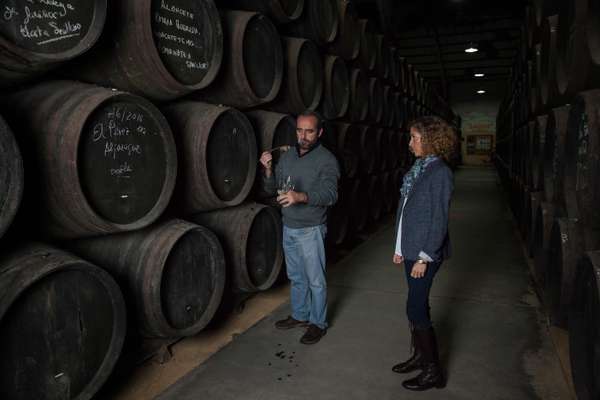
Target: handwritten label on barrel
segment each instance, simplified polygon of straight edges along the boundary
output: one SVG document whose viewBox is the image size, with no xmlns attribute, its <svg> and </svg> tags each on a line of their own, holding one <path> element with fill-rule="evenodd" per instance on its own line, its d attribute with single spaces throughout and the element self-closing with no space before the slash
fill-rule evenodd
<svg viewBox="0 0 600 400">
<path fill-rule="evenodd" d="M 212 28 L 214 23 L 220 24 L 219 20 L 213 21 L 206 10 L 208 6 L 205 1 L 169 0 L 152 0 L 152 27 L 157 49 L 165 66 L 176 79 L 185 84 L 195 84 L 201 82 L 210 67 L 210 63 L 214 51 L 214 33 Z"/>
<path fill-rule="evenodd" d="M 140 218 L 152 209 L 162 190 L 165 177 L 166 160 L 160 126 L 149 112 L 135 103 L 113 102 L 96 111 L 88 121 L 85 134 L 80 138 L 79 165 L 82 185 L 85 190 L 87 199 L 101 215 L 116 223 L 130 223 Z"/>
<path fill-rule="evenodd" d="M 10 41 L 25 49 L 41 53 L 55 53 L 67 51 L 77 46 L 87 34 L 94 14 L 95 2 L 91 0 L 87 1 L 75 0 L 66 1 L 62 0 L 3 0 L 0 4 L 1 15 L 0 20 L 0 33 Z"/>
</svg>

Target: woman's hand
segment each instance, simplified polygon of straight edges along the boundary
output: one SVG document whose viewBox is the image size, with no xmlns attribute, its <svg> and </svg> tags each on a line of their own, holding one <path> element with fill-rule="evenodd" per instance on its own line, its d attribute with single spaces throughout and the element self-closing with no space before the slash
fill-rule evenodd
<svg viewBox="0 0 600 400">
<path fill-rule="evenodd" d="M 403 257 L 399 255 L 395 254 L 394 253 L 393 259 L 393 263 L 396 264 L 401 264 L 403 261 Z"/>
<path fill-rule="evenodd" d="M 415 263 L 412 268 L 411 273 L 411 277 L 415 278 L 422 278 L 425 274 L 427 268 L 427 264 L 425 263 Z"/>
</svg>

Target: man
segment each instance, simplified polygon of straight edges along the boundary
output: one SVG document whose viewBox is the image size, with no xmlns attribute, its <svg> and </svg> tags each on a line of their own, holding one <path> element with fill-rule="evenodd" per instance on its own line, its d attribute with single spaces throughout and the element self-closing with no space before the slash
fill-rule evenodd
<svg viewBox="0 0 600 400">
<path fill-rule="evenodd" d="M 268 152 L 262 153 L 260 161 L 264 169 L 263 187 L 268 194 L 276 194 L 279 185 L 279 195 L 276 200 L 282 205 L 283 229 L 283 245 L 288 277 L 291 282 L 291 301 L 292 315 L 283 320 L 277 321 L 275 325 L 278 329 L 288 329 L 309 326 L 300 341 L 305 344 L 315 344 L 325 335 L 327 328 L 326 314 L 327 304 L 327 294 L 325 272 L 326 265 L 324 243 L 326 228 L 327 208 L 337 202 L 337 185 L 340 174 L 337 159 L 318 141 L 323 134 L 322 121 L 318 113 L 307 111 L 298 116 L 296 131 L 298 140 L 297 145 L 282 155 L 274 171 L 272 167 L 272 155 Z"/>
</svg>

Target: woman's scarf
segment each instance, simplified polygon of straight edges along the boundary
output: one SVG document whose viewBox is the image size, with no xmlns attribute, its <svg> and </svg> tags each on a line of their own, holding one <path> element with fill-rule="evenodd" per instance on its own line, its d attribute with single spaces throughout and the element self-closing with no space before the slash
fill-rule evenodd
<svg viewBox="0 0 600 400">
<path fill-rule="evenodd" d="M 403 197 L 406 198 L 412 189 L 415 183 L 420 176 L 426 169 L 429 164 L 438 159 L 437 156 L 430 155 L 425 157 L 416 159 L 416 160 L 411 169 L 405 175 L 403 179 L 403 184 L 400 190 Z"/>
</svg>

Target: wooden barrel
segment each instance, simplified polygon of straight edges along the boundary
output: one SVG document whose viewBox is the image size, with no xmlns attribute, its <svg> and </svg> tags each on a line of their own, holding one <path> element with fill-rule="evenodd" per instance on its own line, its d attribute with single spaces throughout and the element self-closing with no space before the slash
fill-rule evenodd
<svg viewBox="0 0 600 400">
<path fill-rule="evenodd" d="M 361 161 L 362 130 L 361 126 L 354 124 L 349 124 L 340 122 L 332 123 L 337 134 L 336 157 L 340 160 L 340 164 L 342 171 L 342 175 L 347 178 L 353 178 L 358 175 Z"/>
<path fill-rule="evenodd" d="M 408 63 L 404 57 L 399 57 L 398 59 L 400 71 L 400 90 L 403 96 L 408 96 L 409 85 L 408 70 Z"/>
<path fill-rule="evenodd" d="M 282 113 L 292 113 L 299 114 L 306 110 L 315 110 L 321 101 L 323 90 L 323 78 L 324 70 L 319 50 L 313 42 L 307 39 L 299 38 L 283 37 L 282 41 L 284 52 L 285 65 L 282 85 L 280 91 L 272 102 L 264 106 L 265 108 Z"/>
<path fill-rule="evenodd" d="M 330 53 L 342 57 L 344 60 L 349 61 L 356 59 L 358 56 L 360 48 L 360 30 L 357 15 L 352 2 L 348 1 L 338 1 L 339 22 L 338 33 L 335 39 L 329 47 Z"/>
<path fill-rule="evenodd" d="M 390 59 L 390 55 L 388 43 L 384 35 L 380 34 L 375 35 L 376 70 L 377 76 L 384 80 L 388 80 L 390 72 L 389 67 Z"/>
<path fill-rule="evenodd" d="M 381 141 L 381 136 L 383 133 L 382 129 L 372 125 L 359 125 L 358 133 L 360 140 L 360 151 L 359 155 L 360 159 L 360 168 L 359 172 L 366 175 L 374 173 L 378 164 L 377 153 L 378 149 L 378 145 Z"/>
<path fill-rule="evenodd" d="M 600 136 L 599 132 L 600 122 L 597 111 L 600 103 L 600 90 L 593 90 L 580 93 L 573 101 L 569 117 L 565 156 L 565 177 L 563 191 L 568 216 L 572 218 L 579 218 L 587 228 L 598 231 L 600 227 L 600 211 L 598 207 L 600 196 L 598 189 L 598 184 L 600 177 L 600 166 L 598 162 L 598 157 L 600 146 Z M 587 250 L 593 250 L 589 246 Z"/>
<path fill-rule="evenodd" d="M 174 188 L 177 169 L 177 159 L 175 145 L 169 125 L 157 108 L 145 99 L 130 94 L 85 84 L 67 81 L 50 81 L 5 97 L 3 105 L 23 134 L 18 137 L 25 161 L 36 174 L 27 175 L 37 194 L 36 207 L 29 212 L 32 224 L 37 225 L 48 235 L 60 238 L 87 236 L 143 228 L 157 219 L 167 206 Z"/>
<path fill-rule="evenodd" d="M 524 128 L 524 133 L 525 137 L 523 138 L 524 144 L 523 152 L 524 164 L 524 170 L 523 181 L 526 186 L 531 189 L 534 189 L 533 178 L 533 165 L 534 155 L 537 151 L 534 147 L 534 137 L 536 133 L 535 126 L 535 119 L 531 119 L 528 123 Z"/>
<path fill-rule="evenodd" d="M 375 28 L 370 20 L 366 19 L 359 19 L 360 43 L 360 47 L 358 59 L 361 69 L 368 71 L 372 71 L 375 69 L 376 61 L 376 40 L 374 32 Z"/>
<path fill-rule="evenodd" d="M 324 89 L 320 109 L 324 117 L 330 119 L 335 119 L 343 117 L 346 113 L 348 109 L 350 101 L 350 76 L 345 62 L 340 57 L 328 55 L 325 59 L 324 66 Z"/>
<path fill-rule="evenodd" d="M 124 301 L 118 286 L 110 276 L 98 267 L 62 251 L 42 244 L 28 244 L 1 258 L 0 265 L 0 347 L 2 354 L 0 361 L 0 391 L 5 399 L 18 400 L 42 399 L 57 400 L 71 399 L 90 400 L 108 378 L 121 352 L 126 332 L 126 318 Z"/>
<path fill-rule="evenodd" d="M 245 115 L 236 109 L 198 102 L 182 101 L 167 106 L 162 110 L 176 133 L 175 138 L 182 167 L 177 180 L 175 199 L 180 213 L 187 214 L 238 205 L 246 199 L 254 183 L 258 156 L 257 151 L 256 136 L 252 126 Z"/>
<path fill-rule="evenodd" d="M 545 19 L 541 28 L 541 49 L 540 72 L 540 101 L 543 108 L 555 107 L 561 103 L 556 77 L 557 62 L 557 38 L 558 16 L 554 15 Z"/>
<path fill-rule="evenodd" d="M 555 215 L 555 210 L 553 204 L 548 202 L 541 202 L 537 210 L 535 219 L 533 235 L 533 254 L 535 269 L 535 278 L 539 288 L 545 288 L 545 279 L 549 253 L 550 237 Z"/>
<path fill-rule="evenodd" d="M 368 191 L 370 200 L 368 209 L 370 222 L 376 222 L 380 220 L 382 216 L 384 207 L 384 193 L 381 178 L 379 175 L 372 175 L 366 179 L 368 180 Z"/>
<path fill-rule="evenodd" d="M 304 10 L 300 18 L 286 25 L 284 29 L 289 36 L 306 38 L 314 41 L 320 45 L 325 45 L 333 42 L 338 34 L 339 26 L 339 21 L 338 0 L 305 0 Z"/>
<path fill-rule="evenodd" d="M 283 24 L 291 22 L 299 18 L 303 14 L 305 0 L 271 0 L 267 1 L 261 0 L 226 0 L 219 2 L 221 7 L 225 6 L 232 9 L 259 12 L 266 15 L 279 24 Z"/>
<path fill-rule="evenodd" d="M 234 291 L 249 292 L 267 290 L 272 286 L 280 272 L 283 260 L 282 241 L 282 224 L 279 212 L 274 208 L 254 203 L 249 203 L 225 209 L 194 215 L 191 220 L 208 228 L 216 234 L 222 244 L 228 269 L 228 273 L 232 278 L 233 287 Z"/>
<path fill-rule="evenodd" d="M 220 14 L 225 36 L 224 55 L 222 68 L 215 80 L 210 86 L 193 94 L 192 98 L 216 104 L 224 104 L 238 108 L 247 108 L 270 102 L 276 97 L 282 85 L 283 69 L 283 54 L 281 42 L 278 32 L 272 22 L 262 14 L 242 11 L 231 11 L 221 10 Z"/>
<path fill-rule="evenodd" d="M 351 122 L 359 122 L 363 121 L 367 118 L 369 109 L 369 104 L 368 100 L 370 87 L 369 89 L 370 80 L 367 75 L 360 69 L 353 69 L 351 73 L 350 82 L 350 103 L 348 113 L 348 117 Z"/>
<path fill-rule="evenodd" d="M 369 192 L 369 181 L 368 177 L 364 177 L 356 180 L 358 187 L 356 193 L 358 194 L 352 198 L 350 208 L 353 217 L 352 221 L 353 233 L 359 233 L 363 231 L 367 228 L 370 218 L 370 204 L 372 200 L 372 196 Z"/>
<path fill-rule="evenodd" d="M 543 23 L 544 19 L 549 16 L 555 15 L 559 12 L 561 0 L 533 0 L 533 8 L 536 26 L 540 27 Z"/>
<path fill-rule="evenodd" d="M 546 131 L 544 157 L 544 177 L 545 181 L 544 185 L 545 197 L 546 201 L 552 201 L 556 202 L 559 208 L 559 214 L 564 208 L 563 184 L 564 180 L 564 160 L 565 148 L 567 137 L 567 127 L 570 105 L 554 108 L 548 115 Z"/>
<path fill-rule="evenodd" d="M 565 100 L 572 98 L 580 91 L 600 87 L 600 43 L 598 23 L 600 16 L 600 6 L 589 0 L 575 0 L 568 2 L 563 2 L 560 6 L 558 24 L 558 57 L 557 76 L 559 91 L 561 95 L 565 96 Z"/>
<path fill-rule="evenodd" d="M 0 182 L 3 182 L 0 186 L 0 239 L 12 221 L 18 210 L 22 197 L 24 180 L 23 175 L 23 165 L 20 152 L 11 130 L 2 117 L 0 115 Z"/>
<path fill-rule="evenodd" d="M 532 188 L 535 190 L 543 190 L 544 184 L 544 155 L 547 119 L 547 115 L 540 115 L 535 120 L 535 124 L 533 129 L 532 148 L 531 170 L 532 178 Z"/>
<path fill-rule="evenodd" d="M 528 78 L 527 93 L 529 100 L 529 106 L 531 115 L 536 115 L 541 111 L 540 88 L 539 78 L 541 74 L 537 72 L 541 61 L 541 44 L 537 44 L 534 46 L 533 59 L 528 61 Z"/>
<path fill-rule="evenodd" d="M 398 89 L 401 83 L 401 68 L 400 64 L 399 59 L 400 50 L 395 47 L 390 47 L 390 71 L 389 78 L 390 84 L 394 87 L 394 91 Z"/>
<path fill-rule="evenodd" d="M 0 87 L 11 86 L 36 75 L 61 63 L 81 55 L 93 46 L 102 32 L 106 18 L 107 0 L 87 0 L 74 3 L 54 2 L 12 1 L 3 7 L 3 17 L 0 26 Z"/>
<path fill-rule="evenodd" d="M 148 0 L 110 1 L 110 17 L 107 22 L 105 39 L 84 57 L 77 60 L 64 75 L 68 77 L 136 93 L 154 100 L 170 100 L 208 86 L 215 78 L 220 69 L 223 56 L 223 33 L 216 6 L 212 0 L 203 0 L 190 2 L 183 0 L 164 1 Z"/>
<path fill-rule="evenodd" d="M 77 254 L 107 270 L 117 281 L 122 289 L 131 315 L 140 334 L 145 337 L 169 337 L 173 338 L 195 335 L 210 322 L 221 300 L 225 282 L 225 263 L 223 251 L 215 235 L 206 228 L 181 220 L 170 220 L 163 223 L 138 231 L 78 240 L 69 242 L 68 246 Z"/>
<path fill-rule="evenodd" d="M 586 253 L 578 265 L 575 280 L 574 294 L 569 311 L 569 346 L 572 377 L 578 400 L 592 400 L 600 397 L 600 355 L 597 350 L 600 344 L 600 251 L 591 251 Z"/>
<path fill-rule="evenodd" d="M 549 254 L 545 278 L 545 299 L 551 323 L 559 327 L 568 328 L 568 310 L 573 294 L 577 263 L 584 254 L 583 237 L 579 221 L 575 219 L 557 218 L 554 222 L 550 235 Z"/>
<path fill-rule="evenodd" d="M 402 92 L 394 92 L 394 100 L 393 111 L 395 115 L 394 119 L 395 121 L 395 127 L 398 129 L 405 129 L 408 122 L 406 112 L 406 104 L 402 96 Z"/>
<path fill-rule="evenodd" d="M 353 180 L 349 181 L 345 179 L 340 182 L 339 196 L 337 201 L 329 211 L 327 219 L 327 239 L 329 243 L 338 246 L 344 243 L 349 234 L 350 228 L 350 221 L 351 211 L 349 208 L 351 198 L 356 195 L 356 191 L 358 188 Z"/>
<path fill-rule="evenodd" d="M 391 171 L 386 171 L 380 175 L 380 182 L 382 194 L 382 214 L 387 214 L 391 213 L 396 205 L 394 201 L 395 197 L 395 192 L 393 183 L 393 175 Z"/>
<path fill-rule="evenodd" d="M 256 134 L 259 153 L 272 149 L 280 148 L 282 146 L 294 146 L 297 144 L 296 125 L 296 118 L 288 114 L 282 114 L 259 110 L 247 112 L 246 115 L 253 126 Z M 260 197 L 272 197 L 264 193 L 262 187 L 262 166 L 257 164 L 256 183 L 255 187 Z M 274 168 L 276 166 L 285 149 L 281 149 L 272 152 L 273 161 L 272 162 Z"/>
<path fill-rule="evenodd" d="M 375 77 L 371 77 L 369 85 L 369 118 L 373 123 L 378 123 L 382 120 L 383 116 L 383 107 L 382 103 L 383 95 L 383 87 L 379 79 Z"/>
<path fill-rule="evenodd" d="M 383 109 L 382 112 L 383 113 L 381 121 L 381 125 L 385 127 L 392 127 L 394 124 L 394 119 L 395 115 L 394 108 L 394 93 L 392 87 L 388 85 L 384 85 L 383 89 L 382 106 Z"/>
<path fill-rule="evenodd" d="M 527 200 L 525 206 L 523 218 L 525 219 L 526 233 L 526 240 L 527 250 L 530 257 L 534 257 L 535 233 L 535 227 L 538 209 L 543 199 L 544 194 L 540 191 L 530 191 L 528 193 Z"/>
</svg>

